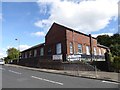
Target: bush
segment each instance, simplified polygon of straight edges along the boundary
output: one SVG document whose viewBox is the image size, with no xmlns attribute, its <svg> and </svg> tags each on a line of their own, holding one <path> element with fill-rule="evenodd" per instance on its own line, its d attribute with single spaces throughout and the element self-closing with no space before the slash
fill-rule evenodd
<svg viewBox="0 0 120 90">
<path fill-rule="evenodd" d="M 120 69 L 120 57 L 119 56 L 115 56 L 112 63 L 112 65 L 118 72 Z"/>
</svg>

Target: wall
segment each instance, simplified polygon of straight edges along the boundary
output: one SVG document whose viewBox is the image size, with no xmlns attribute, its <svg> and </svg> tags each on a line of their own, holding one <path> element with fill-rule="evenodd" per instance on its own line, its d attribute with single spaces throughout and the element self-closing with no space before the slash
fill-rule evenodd
<svg viewBox="0 0 120 90">
<path fill-rule="evenodd" d="M 63 60 L 65 60 L 66 56 L 66 41 L 65 36 L 66 38 L 65 34 L 66 36 L 65 32 L 66 33 L 64 28 L 58 25 L 54 24 L 53 25 L 48 32 L 45 38 L 45 53 L 46 57 L 48 54 L 48 50 L 50 47 L 52 52 L 51 55 L 55 55 L 56 53 L 56 45 L 57 43 L 61 43 L 62 47 L 60 48 L 62 48 Z"/>
<path fill-rule="evenodd" d="M 73 42 L 73 46 L 75 46 L 73 48 L 75 49 L 75 53 L 79 52 L 78 51 L 78 44 L 82 44 L 82 50 L 83 54 L 86 54 L 86 46 L 90 46 L 90 37 L 83 34 L 78 33 L 68 30 L 66 30 L 67 44 L 67 54 L 70 54 L 70 42 Z M 97 40 L 92 38 L 92 54 L 93 52 L 93 47 L 96 47 L 97 49 Z M 73 51 L 74 51 L 74 50 L 73 49 Z"/>
</svg>

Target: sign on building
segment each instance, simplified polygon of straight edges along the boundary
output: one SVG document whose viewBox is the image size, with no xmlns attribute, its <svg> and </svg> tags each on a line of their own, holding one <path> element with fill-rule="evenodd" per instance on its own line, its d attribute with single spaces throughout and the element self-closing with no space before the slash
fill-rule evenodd
<svg viewBox="0 0 120 90">
<path fill-rule="evenodd" d="M 53 60 L 62 60 L 62 55 L 53 55 L 52 59 L 53 57 Z"/>
<path fill-rule="evenodd" d="M 70 62 L 71 61 L 80 60 L 81 62 L 81 55 L 68 55 L 67 58 Z"/>
</svg>

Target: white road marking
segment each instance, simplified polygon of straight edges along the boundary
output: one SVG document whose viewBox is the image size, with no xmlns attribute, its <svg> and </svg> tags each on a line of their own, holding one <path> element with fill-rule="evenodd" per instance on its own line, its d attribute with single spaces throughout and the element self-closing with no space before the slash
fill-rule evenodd
<svg viewBox="0 0 120 90">
<path fill-rule="evenodd" d="M 10 70 L 7 71 L 17 74 L 23 74 L 21 73 Z"/>
<path fill-rule="evenodd" d="M 115 84 L 119 84 L 119 83 L 107 81 L 101 81 L 104 83 L 108 83 Z"/>
<path fill-rule="evenodd" d="M 30 76 L 33 78 L 45 81 L 57 84 L 62 85 L 64 84 L 59 82 L 58 82 L 46 79 L 41 78 L 34 76 Z"/>
<path fill-rule="evenodd" d="M 5 68 L 0 68 L 0 70 L 5 70 Z"/>
</svg>

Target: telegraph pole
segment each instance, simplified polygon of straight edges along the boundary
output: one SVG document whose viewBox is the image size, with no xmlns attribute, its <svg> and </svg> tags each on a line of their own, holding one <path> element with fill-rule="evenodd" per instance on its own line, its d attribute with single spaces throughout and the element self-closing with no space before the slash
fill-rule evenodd
<svg viewBox="0 0 120 90">
<path fill-rule="evenodd" d="M 18 52 L 19 50 L 18 57 L 18 61 L 16 62 L 19 62 L 20 56 L 20 40 L 16 38 L 15 40 L 18 41 Z"/>
</svg>

